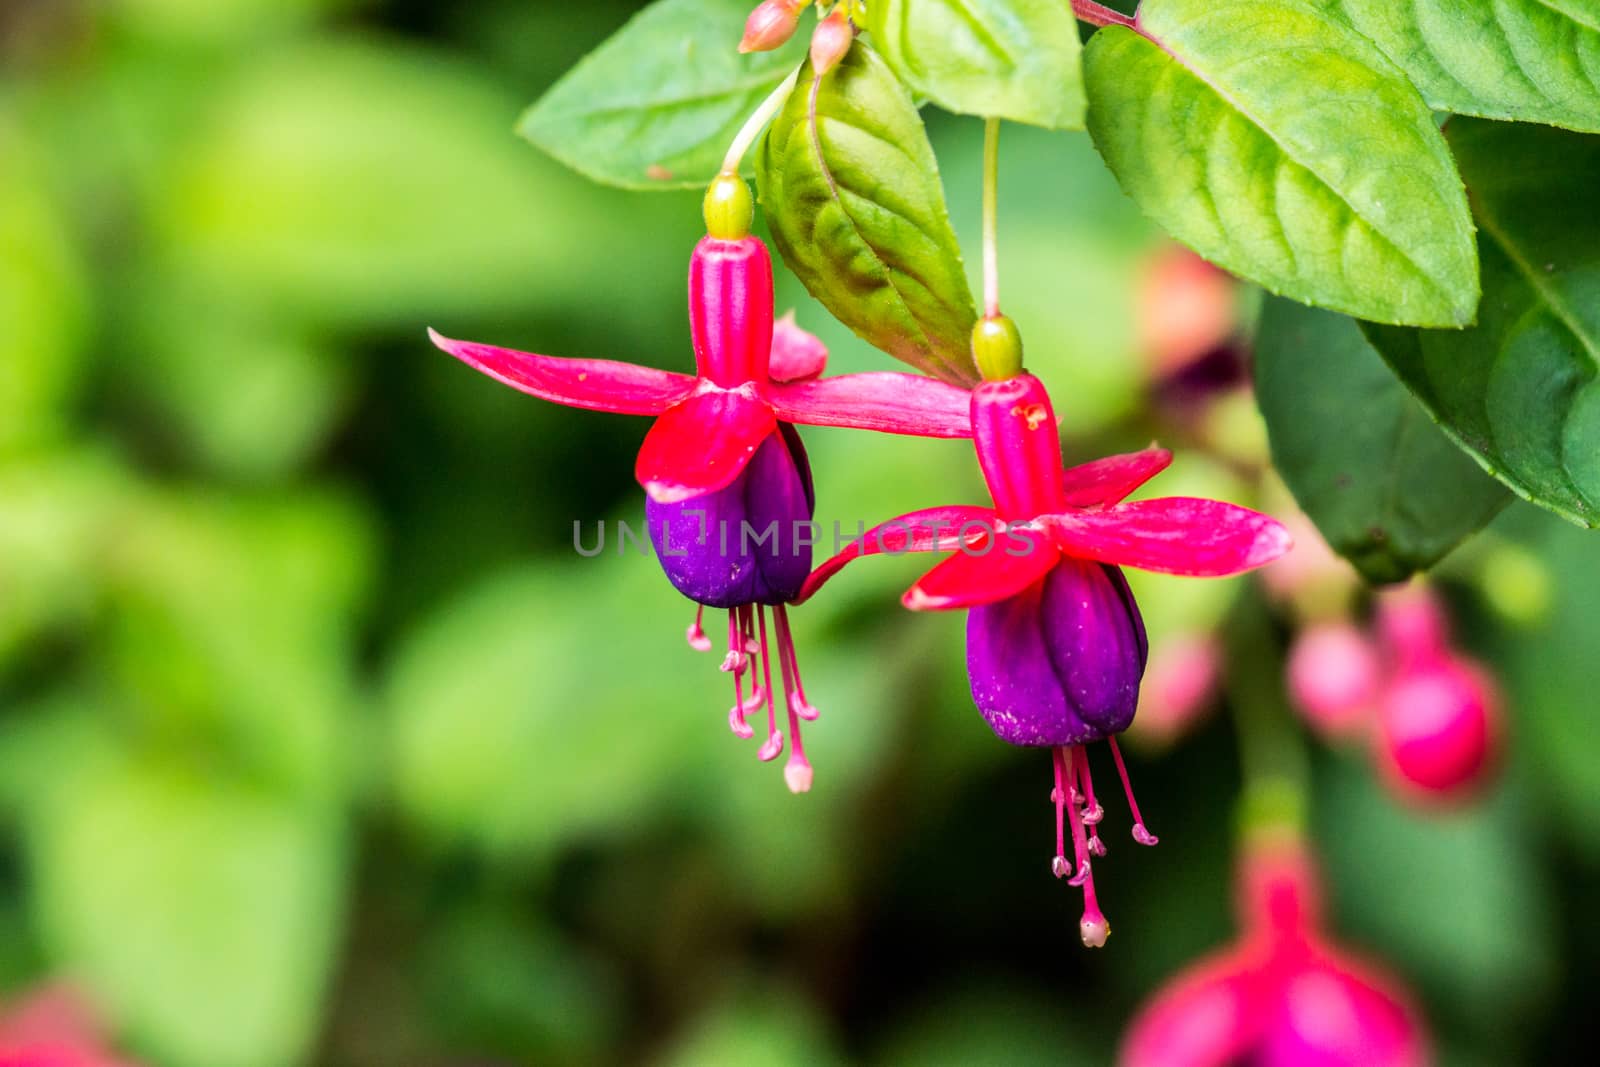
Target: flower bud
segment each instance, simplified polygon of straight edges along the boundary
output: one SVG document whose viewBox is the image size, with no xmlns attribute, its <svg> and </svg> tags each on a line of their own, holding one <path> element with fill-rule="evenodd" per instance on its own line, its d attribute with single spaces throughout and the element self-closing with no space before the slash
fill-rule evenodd
<svg viewBox="0 0 1600 1067">
<path fill-rule="evenodd" d="M 1499 747 L 1498 696 L 1492 680 L 1479 665 L 1453 657 L 1402 674 L 1384 693 L 1379 710 L 1379 755 L 1392 780 L 1406 795 L 1419 799 L 1452 800 L 1485 783 L 1493 771 Z"/>
<path fill-rule="evenodd" d="M 738 47 L 740 53 L 761 52 L 775 50 L 789 41 L 798 27 L 800 15 L 806 4 L 806 0 L 765 0 L 752 11 L 747 21 L 743 37 Z"/>
<path fill-rule="evenodd" d="M 1425 584 L 1419 583 L 1383 593 L 1378 600 L 1376 619 L 1377 630 L 1386 650 L 1403 669 L 1434 663 L 1448 657 L 1449 625 L 1445 609 L 1437 594 Z"/>
<path fill-rule="evenodd" d="M 847 54 L 854 40 L 855 32 L 843 5 L 835 8 L 829 16 L 820 22 L 814 31 L 810 47 L 810 59 L 815 75 L 820 77 L 830 72 Z"/>
<path fill-rule="evenodd" d="M 1380 683 L 1380 666 L 1377 651 L 1370 639 L 1349 622 L 1333 622 L 1314 625 L 1297 636 L 1287 662 L 1287 688 L 1292 703 L 1308 724 L 1326 739 L 1345 737 L 1357 732 L 1375 703 Z"/>
<path fill-rule="evenodd" d="M 972 330 L 971 341 L 974 360 L 984 379 L 988 381 L 1003 381 L 1014 377 L 1022 372 L 1022 342 L 1019 331 L 1012 319 L 1002 315 L 982 318 Z"/>
<path fill-rule="evenodd" d="M 1169 744 L 1187 732 L 1208 708 L 1215 697 L 1221 680 L 1223 657 L 1219 641 L 1210 634 L 1179 634 L 1153 646 L 1143 682 L 1137 716 L 1131 731 L 1141 740 L 1154 744 Z"/>
<path fill-rule="evenodd" d="M 774 322 L 769 369 L 770 380 L 782 383 L 810 380 L 819 377 L 825 369 L 829 350 L 821 340 L 796 324 L 795 311 L 791 310 Z"/>
</svg>

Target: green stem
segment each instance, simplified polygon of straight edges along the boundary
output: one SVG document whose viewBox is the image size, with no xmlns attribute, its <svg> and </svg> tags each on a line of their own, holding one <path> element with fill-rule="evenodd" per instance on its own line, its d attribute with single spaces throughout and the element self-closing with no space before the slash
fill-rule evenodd
<svg viewBox="0 0 1600 1067">
<path fill-rule="evenodd" d="M 1299 726 L 1287 701 L 1281 667 L 1284 660 L 1283 643 L 1259 591 L 1252 588 L 1242 594 L 1228 620 L 1226 634 L 1228 702 L 1233 715 L 1244 786 L 1240 804 L 1241 831 L 1248 836 L 1263 832 L 1302 832 L 1309 804 L 1309 763 Z"/>
<path fill-rule="evenodd" d="M 792 92 L 797 82 L 801 69 L 797 67 L 763 102 L 749 118 L 733 140 L 724 159 L 722 169 L 724 173 L 737 174 L 745 156 L 768 122 L 777 114 Z"/>
<path fill-rule="evenodd" d="M 985 314 L 989 319 L 999 315 L 998 241 L 997 237 L 999 148 L 1000 119 L 991 117 L 986 120 L 983 183 L 983 259 Z"/>
</svg>

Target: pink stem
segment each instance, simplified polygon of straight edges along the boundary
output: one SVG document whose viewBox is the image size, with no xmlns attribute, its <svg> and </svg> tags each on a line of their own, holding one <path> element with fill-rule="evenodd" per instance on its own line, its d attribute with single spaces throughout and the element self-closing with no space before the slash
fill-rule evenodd
<svg viewBox="0 0 1600 1067">
<path fill-rule="evenodd" d="M 1135 20 L 1091 0 L 1072 0 L 1072 6 L 1075 16 L 1082 21 L 1098 27 L 1110 25 L 1118 25 L 1135 28 Z"/>
<path fill-rule="evenodd" d="M 1051 796 L 1055 809 L 1056 841 L 1056 852 L 1052 862 L 1052 872 L 1058 879 L 1071 875 L 1071 866 L 1066 859 L 1065 850 L 1065 811 L 1068 800 L 1068 791 L 1065 753 L 1063 749 L 1057 748 L 1052 750 L 1055 786 Z"/>
</svg>

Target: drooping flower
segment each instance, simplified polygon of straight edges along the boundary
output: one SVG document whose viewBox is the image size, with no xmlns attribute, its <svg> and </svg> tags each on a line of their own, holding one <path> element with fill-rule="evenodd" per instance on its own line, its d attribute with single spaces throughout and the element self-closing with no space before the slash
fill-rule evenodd
<svg viewBox="0 0 1600 1067">
<path fill-rule="evenodd" d="M 656 416 L 637 457 L 635 475 L 648 494 L 647 519 L 658 557 L 674 586 L 702 606 L 688 632 L 690 646 L 706 652 L 713 647 L 702 626 L 705 607 L 728 610 L 728 645 L 722 668 L 734 676 L 735 702 L 728 719 L 736 735 L 752 737 L 747 714 L 765 708 L 769 727 L 760 758 L 774 760 L 785 748 L 777 717 L 769 649 L 775 648 L 787 701 L 792 748 L 785 779 L 796 793 L 809 788 L 812 773 L 800 740 L 800 722 L 817 714 L 806 700 L 784 604 L 794 599 L 810 569 L 814 493 L 806 453 L 793 423 L 946 438 L 971 436 L 967 392 L 919 374 L 874 372 L 822 378 L 827 349 L 787 318 L 775 324 L 772 263 L 764 242 L 749 233 L 753 208 L 745 182 L 727 173 L 714 182 L 706 198 L 707 235 L 693 251 L 689 274 L 690 326 L 698 374 L 690 375 L 606 360 L 566 359 L 450 339 L 430 330 L 434 344 L 463 362 L 524 393 L 568 406 L 612 413 Z M 742 680 L 750 672 L 753 691 L 746 697 Z M 775 630 L 769 641 L 768 608 Z"/>
<path fill-rule="evenodd" d="M 971 402 L 975 446 L 995 507 L 949 506 L 906 514 L 871 530 L 813 572 L 800 596 L 805 600 L 854 558 L 883 552 L 956 551 L 907 590 L 902 603 L 914 610 L 968 609 L 967 644 L 969 680 L 974 701 L 995 734 L 1010 744 L 1053 750 L 1057 838 L 1052 870 L 1084 890 L 1083 941 L 1101 946 L 1110 931 L 1095 898 L 1090 857 L 1105 854 L 1097 830 L 1104 811 L 1096 800 L 1084 745 L 1107 739 L 1134 818 L 1133 837 L 1142 844 L 1156 843 L 1140 816 L 1114 736 L 1130 726 L 1148 650 L 1140 614 L 1120 568 L 1125 566 L 1189 576 L 1227 576 L 1264 565 L 1289 549 L 1289 535 L 1274 519 L 1213 499 L 1171 498 L 1124 503 L 1125 498 L 1169 465 L 1171 454 L 1159 448 L 1095 461 L 1063 471 L 1056 419 L 1043 384 L 1023 372 L 975 387 Z M 1076 868 L 1065 851 L 1069 829 Z"/>
<path fill-rule="evenodd" d="M 1453 648 L 1444 606 L 1426 586 L 1418 585 L 1383 595 L 1379 602 L 1376 625 L 1391 660 L 1393 673 L 1378 702 L 1375 743 L 1379 763 L 1392 785 L 1408 800 L 1447 802 L 1464 799 L 1483 787 L 1494 776 L 1502 735 L 1499 690 L 1487 669 Z"/>
<path fill-rule="evenodd" d="M 1420 1067 L 1429 1062 L 1428 1040 L 1408 997 L 1387 975 L 1332 946 L 1323 935 L 1319 889 L 1313 865 L 1303 846 L 1292 840 L 1269 839 L 1249 845 L 1241 862 L 1238 901 L 1242 936 L 1236 944 L 1194 964 L 1165 985 L 1136 1016 L 1123 1042 L 1120 1067 L 1222 1067 L 1243 1062 L 1265 1067 Z"/>
</svg>

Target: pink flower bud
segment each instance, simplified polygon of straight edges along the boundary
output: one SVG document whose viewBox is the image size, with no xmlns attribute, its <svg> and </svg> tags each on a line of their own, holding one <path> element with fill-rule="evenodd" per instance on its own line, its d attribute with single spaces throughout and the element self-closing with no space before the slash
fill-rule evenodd
<svg viewBox="0 0 1600 1067">
<path fill-rule="evenodd" d="M 1500 739 L 1498 692 L 1491 678 L 1479 665 L 1453 656 L 1401 674 L 1384 693 L 1379 708 L 1379 756 L 1393 783 L 1409 798 L 1424 800 L 1456 800 L 1487 782 L 1496 766 Z"/>
<path fill-rule="evenodd" d="M 1318 624 L 1301 632 L 1295 640 L 1287 664 L 1287 686 L 1291 701 L 1306 722 L 1327 739 L 1345 738 L 1358 731 L 1375 704 L 1380 684 L 1380 662 L 1375 646 L 1360 630 L 1346 621 Z"/>
<path fill-rule="evenodd" d="M 1176 245 L 1154 254 L 1146 267 L 1136 298 L 1140 343 L 1157 377 L 1173 375 L 1223 344 L 1238 326 L 1239 314 L 1238 296 L 1239 284 L 1228 274 L 1187 249 Z"/>
<path fill-rule="evenodd" d="M 1448 655 L 1449 625 L 1445 609 L 1437 594 L 1425 584 L 1415 584 L 1381 594 L 1378 600 L 1376 619 L 1377 630 L 1386 650 L 1402 668 L 1437 662 Z"/>
<path fill-rule="evenodd" d="M 828 356 L 828 348 L 820 339 L 797 325 L 794 311 L 790 310 L 774 323 L 769 372 L 771 380 L 778 382 L 797 382 L 816 378 L 824 372 Z"/>
<path fill-rule="evenodd" d="M 747 21 L 743 37 L 738 48 L 740 53 L 770 51 L 780 47 L 789 41 L 798 27 L 800 13 L 805 6 L 806 0 L 764 0 L 752 12 Z"/>
<path fill-rule="evenodd" d="M 815 74 L 819 77 L 828 73 L 845 57 L 854 41 L 855 31 L 842 4 L 819 24 L 813 34 L 810 49 L 810 59 Z"/>
<path fill-rule="evenodd" d="M 1143 740 L 1158 744 L 1170 743 L 1188 731 L 1207 709 L 1215 696 L 1222 673 L 1222 651 L 1216 638 L 1208 634 L 1181 634 L 1152 646 L 1141 687 L 1139 705 L 1132 732 Z"/>
</svg>

